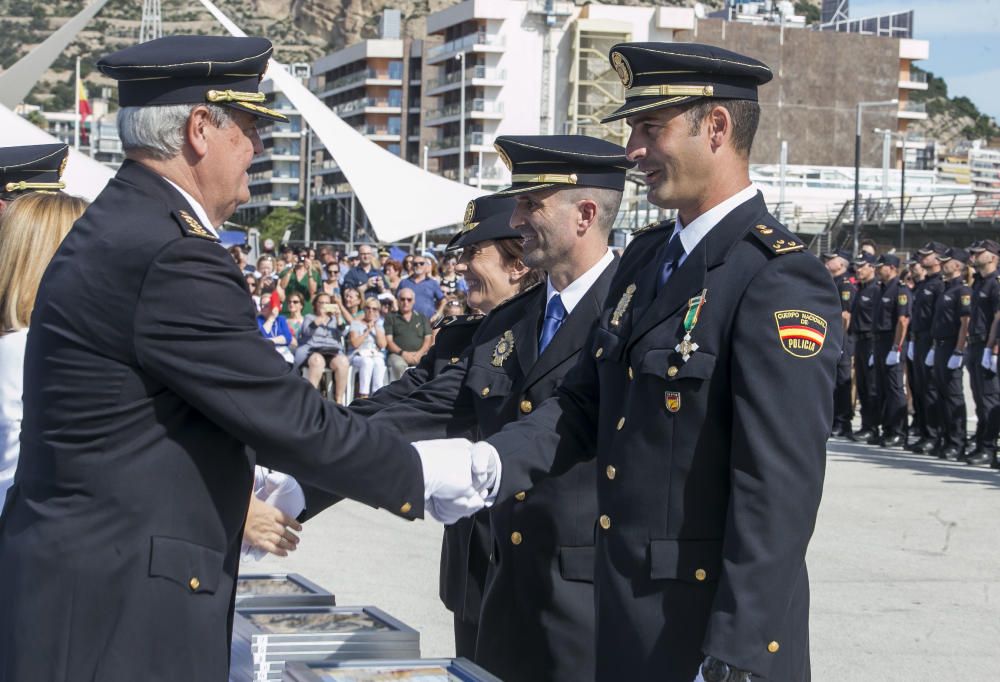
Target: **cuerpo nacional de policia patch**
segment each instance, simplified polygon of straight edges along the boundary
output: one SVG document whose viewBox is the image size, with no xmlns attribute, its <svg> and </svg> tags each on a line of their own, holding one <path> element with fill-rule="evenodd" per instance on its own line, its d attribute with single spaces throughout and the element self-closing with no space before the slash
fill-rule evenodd
<svg viewBox="0 0 1000 682">
<path fill-rule="evenodd" d="M 785 351 L 798 358 L 808 358 L 817 355 L 823 347 L 827 331 L 827 321 L 819 315 L 803 310 L 782 310 L 774 313 L 780 342 Z"/>
</svg>

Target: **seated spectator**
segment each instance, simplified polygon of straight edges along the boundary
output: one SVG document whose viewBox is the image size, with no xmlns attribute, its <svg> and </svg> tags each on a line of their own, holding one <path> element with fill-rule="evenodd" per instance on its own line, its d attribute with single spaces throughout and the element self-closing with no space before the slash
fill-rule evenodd
<svg viewBox="0 0 1000 682">
<path fill-rule="evenodd" d="M 321 291 L 326 294 L 332 297 L 336 297 L 339 302 L 341 294 L 340 274 L 341 270 L 340 266 L 336 261 L 332 261 L 325 266 L 325 277 L 323 281 Z"/>
<path fill-rule="evenodd" d="M 365 297 L 377 296 L 380 291 L 379 286 L 382 282 L 381 273 L 374 263 L 373 258 L 374 253 L 371 244 L 362 244 L 358 249 L 359 264 L 350 270 L 345 277 L 344 286 L 356 288 Z"/>
<path fill-rule="evenodd" d="M 269 255 L 265 255 L 258 258 L 257 263 L 256 270 L 261 279 L 277 279 L 275 272 L 275 262 L 273 257 Z"/>
<path fill-rule="evenodd" d="M 305 319 L 303 312 L 304 307 L 302 295 L 296 292 L 288 295 L 284 304 L 290 309 L 286 319 L 289 327 L 294 337 L 298 338 Z"/>
<path fill-rule="evenodd" d="M 456 271 L 457 260 L 454 255 L 446 255 L 442 263 L 442 273 L 440 279 L 440 287 L 446 296 L 452 295 L 458 293 L 464 294 L 468 292 L 468 288 L 464 280 Z"/>
<path fill-rule="evenodd" d="M 301 294 L 300 300 L 304 301 L 303 312 L 310 315 L 313 311 L 311 303 L 312 299 L 318 291 L 321 284 L 321 276 L 319 270 L 319 263 L 308 258 L 305 254 L 298 256 L 295 264 L 284 269 L 279 276 L 279 283 L 286 293 L 285 306 L 282 312 L 287 315 L 290 311 L 288 307 L 287 298 L 292 292 Z"/>
<path fill-rule="evenodd" d="M 363 318 L 351 322 L 349 337 L 351 351 L 350 362 L 358 374 L 358 398 L 366 398 L 385 384 L 385 357 L 386 339 L 380 312 L 380 304 L 376 299 L 365 300 Z"/>
<path fill-rule="evenodd" d="M 413 270 L 413 261 L 415 257 L 413 254 L 409 254 L 404 257 L 402 264 L 402 273 L 401 273 L 404 277 L 408 277 L 412 274 Z"/>
<path fill-rule="evenodd" d="M 254 306 L 255 312 L 258 312 L 260 307 L 260 301 L 258 293 L 257 295 L 258 279 L 256 273 L 247 273 L 245 276 L 248 292 L 250 293 Z"/>
<path fill-rule="evenodd" d="M 378 296 L 378 299 L 381 306 L 381 314 L 384 319 L 391 313 L 397 312 L 398 308 L 396 297 L 387 292 Z"/>
<path fill-rule="evenodd" d="M 296 341 L 290 329 L 284 316 L 280 315 L 280 301 L 276 292 L 272 292 L 271 296 L 265 300 L 257 317 L 258 326 L 263 336 L 273 342 L 277 351 L 286 361 L 291 366 L 294 362 L 294 357 L 292 351 L 295 347 Z"/>
<path fill-rule="evenodd" d="M 342 291 L 342 305 L 347 314 L 349 322 L 363 316 L 363 312 L 361 309 L 361 296 L 357 289 L 351 288 L 344 288 Z"/>
<path fill-rule="evenodd" d="M 314 300 L 314 313 L 305 317 L 299 336 L 299 346 L 295 353 L 295 366 L 299 368 L 306 365 L 306 378 L 318 389 L 325 368 L 329 367 L 334 374 L 335 399 L 338 404 L 345 404 L 346 391 L 349 372 L 349 365 L 343 342 L 343 335 L 350 321 L 347 315 L 335 298 L 325 293 L 319 293 Z"/>
<path fill-rule="evenodd" d="M 383 269 L 383 276 L 386 282 L 387 289 L 392 293 L 397 293 L 399 285 L 402 280 L 402 276 L 401 272 L 402 268 L 400 262 L 390 258 L 384 262 Z"/>
<path fill-rule="evenodd" d="M 399 290 L 398 301 L 399 311 L 389 314 L 385 319 L 384 329 L 387 346 L 389 351 L 388 362 L 390 382 L 399 379 L 408 368 L 415 366 L 430 348 L 432 341 L 432 329 L 428 319 L 420 313 L 414 310 L 415 295 L 412 289 L 403 288 Z"/>
<path fill-rule="evenodd" d="M 443 307 L 445 297 L 438 282 L 427 275 L 430 261 L 424 256 L 418 256 L 413 259 L 413 275 L 401 281 L 399 288 L 400 293 L 404 288 L 410 289 L 416 293 L 415 310 L 429 319 L 435 319 Z"/>
</svg>

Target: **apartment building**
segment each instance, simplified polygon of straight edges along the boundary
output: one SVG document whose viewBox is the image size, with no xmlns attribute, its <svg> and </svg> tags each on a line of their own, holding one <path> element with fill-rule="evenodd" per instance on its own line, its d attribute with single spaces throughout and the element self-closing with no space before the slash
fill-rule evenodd
<svg viewBox="0 0 1000 682">
<path fill-rule="evenodd" d="M 973 192 L 986 194 L 991 193 L 1000 195 L 1000 149 L 992 148 L 974 148 L 969 150 L 968 163 L 970 178 L 970 182 Z"/>
</svg>

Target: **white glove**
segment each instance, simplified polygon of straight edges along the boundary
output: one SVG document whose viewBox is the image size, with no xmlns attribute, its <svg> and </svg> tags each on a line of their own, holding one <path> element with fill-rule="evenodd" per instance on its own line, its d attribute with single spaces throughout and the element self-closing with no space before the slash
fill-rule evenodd
<svg viewBox="0 0 1000 682">
<path fill-rule="evenodd" d="M 886 366 L 894 366 L 900 364 L 900 352 L 897 350 L 892 350 L 887 354 L 886 361 Z"/>
<path fill-rule="evenodd" d="M 436 496 L 429 499 L 426 504 L 427 511 L 433 518 L 446 525 L 452 524 L 465 517 L 475 514 L 486 506 L 484 499 L 475 489 L 470 487 L 464 495 L 452 499 Z"/>
<path fill-rule="evenodd" d="M 958 369 L 962 366 L 963 360 L 963 356 L 960 354 L 953 354 L 949 358 L 947 362 L 947 368 L 950 370 L 954 370 Z"/>
<path fill-rule="evenodd" d="M 990 369 L 994 374 L 997 373 L 998 359 L 997 355 L 993 355 L 991 361 L 991 365 Z"/>
<path fill-rule="evenodd" d="M 991 371 L 994 363 L 994 357 L 990 348 L 984 349 L 982 358 L 981 362 L 981 366 L 987 371 Z"/>
<path fill-rule="evenodd" d="M 420 456 L 423 474 L 425 502 L 435 496 L 451 499 L 456 499 L 467 495 L 472 483 L 471 441 L 463 438 L 419 441 L 412 444 Z"/>
<path fill-rule="evenodd" d="M 481 441 L 473 444 L 471 453 L 473 486 L 487 500 L 487 506 L 491 506 L 499 489 L 502 470 L 502 464 L 497 450 L 489 442 Z"/>
<path fill-rule="evenodd" d="M 925 359 L 924 364 L 929 367 L 932 367 L 934 364 L 934 350 L 932 347 L 928 352 Z"/>
<path fill-rule="evenodd" d="M 702 675 L 700 665 L 699 668 L 697 675 L 693 682 L 705 682 L 705 681 Z"/>
<path fill-rule="evenodd" d="M 911 341 L 908 343 L 906 356 L 908 360 L 913 361 L 915 353 L 915 345 L 913 341 Z"/>
<path fill-rule="evenodd" d="M 874 365 L 874 354 L 870 354 L 868 360 L 868 366 L 871 367 Z"/>
</svg>

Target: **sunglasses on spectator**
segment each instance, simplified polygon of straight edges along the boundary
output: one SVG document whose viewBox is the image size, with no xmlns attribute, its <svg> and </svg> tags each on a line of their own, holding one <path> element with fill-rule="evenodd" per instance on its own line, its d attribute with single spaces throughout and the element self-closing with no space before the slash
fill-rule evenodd
<svg viewBox="0 0 1000 682">
<path fill-rule="evenodd" d="M 301 300 L 292 298 L 294 299 L 289 299 L 289 304 L 303 305 L 301 304 L 303 303 Z"/>
<path fill-rule="evenodd" d="M 372 306 L 367 305 L 364 307 L 366 311 L 367 310 L 380 311 L 380 305 Z"/>
<path fill-rule="evenodd" d="M 418 261 L 414 260 L 413 262 L 412 260 L 412 265 L 417 266 L 422 266 L 426 265 L 426 261 Z"/>
<path fill-rule="evenodd" d="M 400 297 L 397 299 L 401 302 L 411 302 L 415 300 L 413 297 Z"/>
</svg>

